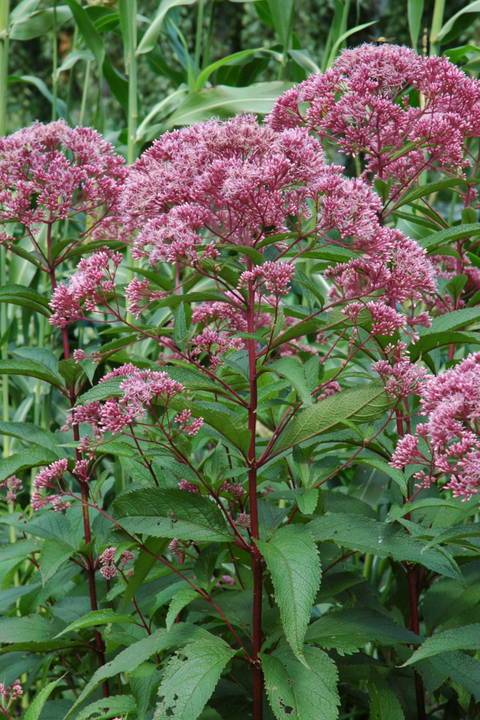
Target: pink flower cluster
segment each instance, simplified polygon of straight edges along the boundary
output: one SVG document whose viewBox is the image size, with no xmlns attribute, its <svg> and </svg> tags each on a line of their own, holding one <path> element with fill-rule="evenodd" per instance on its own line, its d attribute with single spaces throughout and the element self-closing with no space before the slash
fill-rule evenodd
<svg viewBox="0 0 480 720">
<path fill-rule="evenodd" d="M 79 213 L 87 213 L 98 222 L 99 218 L 118 209 L 120 189 L 126 177 L 127 171 L 123 158 L 114 152 L 113 146 L 104 140 L 98 132 L 88 127 L 70 128 L 62 119 L 47 125 L 38 122 L 9 136 L 0 138 L 0 222 L 4 223 L 18 221 L 31 230 L 40 223 L 52 223 Z"/>
<path fill-rule="evenodd" d="M 277 300 L 279 296 L 288 292 L 289 284 L 295 272 L 295 267 L 292 263 L 267 261 L 262 266 L 257 266 L 252 270 L 243 272 L 240 279 L 239 288 L 243 287 L 249 282 L 255 283 L 257 292 L 262 285 L 270 292 L 274 294 Z"/>
<path fill-rule="evenodd" d="M 259 125 L 253 116 L 239 116 L 223 123 L 214 120 L 165 134 L 137 160 L 129 176 L 123 196 L 123 211 L 128 229 L 139 230 L 133 253 L 138 258 L 146 256 L 152 266 L 159 261 L 197 263 L 201 257 L 214 259 L 218 254 L 214 247 L 219 244 L 256 245 L 269 234 L 287 231 L 287 217 L 308 213 L 306 200 L 315 196 L 319 186 L 319 179 L 327 170 L 318 142 L 302 129 L 275 132 L 267 127 Z"/>
<path fill-rule="evenodd" d="M 116 547 L 109 547 L 100 555 L 99 560 L 101 566 L 100 572 L 108 581 L 118 574 L 118 569 L 114 563 L 116 551 Z M 119 562 L 124 566 L 130 561 L 135 559 L 135 555 L 130 551 L 126 550 L 122 552 Z"/>
<path fill-rule="evenodd" d="M 305 127 L 327 140 L 337 142 L 341 152 L 355 157 L 362 153 L 365 158 L 365 176 L 395 180 L 390 197 L 396 199 L 403 190 L 413 184 L 427 167 L 456 175 L 471 164 L 467 147 L 470 139 L 480 134 L 480 83 L 444 58 L 430 56 L 424 59 L 408 48 L 389 44 L 378 46 L 365 44 L 351 50 L 345 50 L 326 73 L 313 75 L 278 99 L 268 119 L 269 125 L 276 129 Z M 422 99 L 420 103 L 411 103 L 408 91 L 413 89 Z"/>
<path fill-rule="evenodd" d="M 7 488 L 7 494 L 6 499 L 8 504 L 13 505 L 15 504 L 16 496 L 19 491 L 23 489 L 20 479 L 15 475 L 14 475 L 1 482 L 0 483 L 0 488 Z"/>
<path fill-rule="evenodd" d="M 13 703 L 16 699 L 21 698 L 23 694 L 23 690 L 20 679 L 18 679 L 10 686 L 5 687 L 3 683 L 0 683 L 0 696 L 3 696 L 8 703 L 8 706 Z"/>
<path fill-rule="evenodd" d="M 33 484 L 33 491 L 31 499 L 31 504 L 34 511 L 40 510 L 48 504 L 52 504 L 54 510 L 59 511 L 69 506 L 69 503 L 63 499 L 63 490 L 59 485 L 68 469 L 68 463 L 66 459 L 60 459 L 47 466 L 36 475 Z M 44 489 L 54 489 L 56 493 L 44 497 L 40 491 Z"/>
<path fill-rule="evenodd" d="M 54 313 L 49 320 L 50 324 L 63 328 L 69 324 L 83 317 L 82 302 L 87 311 L 95 311 L 99 305 L 108 305 L 108 298 L 115 288 L 115 276 L 122 259 L 121 253 L 117 253 L 105 247 L 101 250 L 80 261 L 77 267 L 77 271 L 71 276 L 67 285 L 62 283 L 54 290 L 50 305 Z"/>
<path fill-rule="evenodd" d="M 480 352 L 470 355 L 456 366 L 437 377 L 430 377 L 422 386 L 420 392 L 422 409 L 421 414 L 429 418 L 426 423 L 417 425 L 415 435 L 407 435 L 399 441 L 391 463 L 393 467 L 402 468 L 410 464 L 423 464 L 426 469 L 414 474 L 423 486 L 428 486 L 431 482 L 445 478 L 449 480 L 443 487 L 452 490 L 453 497 L 462 497 L 467 500 L 480 491 Z"/>
</svg>

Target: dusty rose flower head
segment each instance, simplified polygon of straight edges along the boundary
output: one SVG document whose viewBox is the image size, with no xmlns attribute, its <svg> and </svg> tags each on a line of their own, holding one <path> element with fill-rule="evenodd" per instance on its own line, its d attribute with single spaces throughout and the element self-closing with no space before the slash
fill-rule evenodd
<svg viewBox="0 0 480 720">
<path fill-rule="evenodd" d="M 127 171 L 123 158 L 115 154 L 113 146 L 106 142 L 97 131 L 88 127 L 71 128 L 62 119 L 45 125 L 38 122 L 11 135 L 0 139 L 0 222 L 18 221 L 32 229 L 39 223 L 50 223 L 80 213 L 87 213 L 95 219 L 94 226 L 107 214 L 118 208 L 119 190 L 125 179 Z"/>
<path fill-rule="evenodd" d="M 16 496 L 19 491 L 23 489 L 20 479 L 15 475 L 13 475 L 6 480 L 0 483 L 0 488 L 6 488 L 7 492 L 6 499 L 8 504 L 15 505 Z"/>
<path fill-rule="evenodd" d="M 33 484 L 33 491 L 31 501 L 33 510 L 38 510 L 46 506 L 47 504 L 52 503 L 54 509 L 62 509 L 67 506 L 62 498 L 62 489 L 60 483 L 68 468 L 68 463 L 66 459 L 60 459 L 47 466 L 36 475 Z M 55 495 L 43 496 L 40 491 L 43 489 L 52 489 L 56 491 Z"/>
<path fill-rule="evenodd" d="M 402 468 L 409 464 L 420 464 L 425 466 L 425 470 L 414 474 L 424 488 L 432 482 L 440 480 L 444 483 L 443 487 L 452 491 L 454 497 L 461 497 L 467 500 L 480 492 L 480 352 L 470 355 L 456 366 L 436 377 L 430 377 L 421 387 L 421 414 L 427 418 L 427 422 L 418 425 L 414 436 L 408 435 L 399 441 L 391 463 L 393 467 Z"/>
<path fill-rule="evenodd" d="M 344 50 L 325 74 L 313 75 L 278 99 L 267 121 L 272 128 L 305 127 L 316 132 L 322 138 L 337 141 L 340 151 L 354 157 L 364 153 L 368 176 L 394 180 L 390 196 L 393 201 L 417 179 L 425 168 L 439 169 L 456 175 L 469 165 L 466 148 L 469 138 L 479 136 L 480 82 L 470 78 L 446 58 L 430 57 L 423 59 L 409 48 L 388 44 L 377 46 L 365 44 L 351 50 Z M 422 95 L 421 107 L 411 101 L 407 91 L 413 89 Z"/>
</svg>

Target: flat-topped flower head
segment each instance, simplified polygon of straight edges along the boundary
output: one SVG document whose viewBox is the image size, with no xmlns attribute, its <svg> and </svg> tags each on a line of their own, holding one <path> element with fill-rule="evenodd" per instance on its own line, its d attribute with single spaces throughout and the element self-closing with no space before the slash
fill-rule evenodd
<svg viewBox="0 0 480 720">
<path fill-rule="evenodd" d="M 123 158 L 115 153 L 112 145 L 104 140 L 95 129 L 87 127 L 70 128 L 62 119 L 45 125 L 38 122 L 11 135 L 0 138 L 0 222 L 19 222 L 32 229 L 40 223 L 50 223 L 81 213 L 87 213 L 96 220 L 91 224 L 94 230 L 100 219 L 118 208 L 119 190 L 125 179 L 127 171 Z"/>
</svg>

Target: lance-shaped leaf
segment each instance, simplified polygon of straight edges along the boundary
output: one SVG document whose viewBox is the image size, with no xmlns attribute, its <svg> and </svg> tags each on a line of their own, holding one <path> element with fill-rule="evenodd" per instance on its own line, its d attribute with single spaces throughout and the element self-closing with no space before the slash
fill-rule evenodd
<svg viewBox="0 0 480 720">
<path fill-rule="evenodd" d="M 160 700 L 155 712 L 153 720 L 162 720 L 168 718 L 179 720 L 197 720 L 211 695 L 225 666 L 235 653 L 224 641 L 219 638 L 212 636 L 210 638 L 199 640 L 190 644 L 182 651 L 172 658 L 165 669 L 158 692 Z"/>
<path fill-rule="evenodd" d="M 468 224 L 456 226 L 444 230 L 438 231 L 418 241 L 422 248 L 426 249 L 428 254 L 434 254 L 439 247 L 453 243 L 460 239 L 467 238 L 471 236 L 480 234 L 480 227 L 478 223 L 468 223 Z"/>
<path fill-rule="evenodd" d="M 478 308 L 463 308 L 463 309 L 451 312 L 446 315 L 440 316 L 433 319 L 431 327 L 422 330 L 418 342 L 409 346 L 410 355 L 412 362 L 418 359 L 422 354 L 438 347 L 457 342 L 477 344 L 480 342 L 480 338 L 477 334 L 462 332 L 458 332 L 466 328 L 480 322 L 480 312 Z"/>
<path fill-rule="evenodd" d="M 43 296 L 35 290 L 23 285 L 12 284 L 0 287 L 0 302 L 4 302 L 21 306 L 38 312 L 47 317 L 51 315 L 48 299 Z"/>
<path fill-rule="evenodd" d="M 196 2 L 196 0 L 162 0 L 158 8 L 156 15 L 151 24 L 143 36 L 142 40 L 139 44 L 135 54 L 138 55 L 147 53 L 154 49 L 156 45 L 158 36 L 167 13 L 172 7 L 190 5 Z"/>
<path fill-rule="evenodd" d="M 476 650 L 480 649 L 480 623 L 476 623 L 440 632 L 426 639 L 425 641 L 403 666 L 407 666 L 426 658 L 445 652 L 460 650 Z"/>
<path fill-rule="evenodd" d="M 76 716 L 76 720 L 88 720 L 90 717 L 93 720 L 103 720 L 107 718 L 111 718 L 128 713 L 133 713 L 136 708 L 135 698 L 131 695 L 119 695 L 108 698 L 108 703 L 103 698 L 89 705 Z M 108 712 L 104 711 L 108 708 Z"/>
<path fill-rule="evenodd" d="M 431 664 L 438 670 L 443 673 L 448 677 L 459 683 L 475 696 L 480 698 L 480 660 L 466 653 L 458 651 L 452 652 L 444 652 L 430 658 Z"/>
<path fill-rule="evenodd" d="M 185 607 L 194 600 L 200 597 L 198 592 L 194 589 L 189 587 L 181 590 L 172 598 L 167 614 L 165 622 L 167 631 L 170 630 L 177 616 L 181 611 Z"/>
<path fill-rule="evenodd" d="M 47 465 L 58 459 L 58 454 L 47 448 L 34 447 L 27 450 L 22 451 L 0 461 L 0 482 L 22 471 Z"/>
<path fill-rule="evenodd" d="M 329 513 L 310 522 L 308 526 L 316 542 L 333 541 L 339 546 L 362 552 L 368 552 L 383 557 L 391 557 L 399 561 L 408 561 L 421 564 L 434 571 L 463 582 L 458 567 L 453 558 L 447 552 L 443 552 L 436 548 L 426 548 L 426 544 L 408 534 L 403 528 L 383 522 L 379 522 L 365 516 L 346 513 Z"/>
<path fill-rule="evenodd" d="M 110 608 L 106 608 L 97 611 L 93 611 L 71 623 L 55 637 L 58 638 L 70 632 L 77 631 L 84 628 L 89 627 L 106 624 L 123 623 L 135 623 L 136 621 L 132 616 L 124 615 L 119 615 Z"/>
<path fill-rule="evenodd" d="M 125 672 L 131 672 L 153 655 L 164 651 L 170 648 L 181 646 L 199 639 L 203 639 L 213 637 L 201 627 L 181 623 L 173 626 L 169 633 L 164 629 L 158 629 L 149 636 L 133 644 L 118 654 L 115 658 L 98 669 L 82 691 L 74 705 L 66 716 L 65 720 L 70 717 L 98 686 L 106 679 Z"/>
<path fill-rule="evenodd" d="M 389 688 L 387 683 L 380 675 L 376 669 L 372 669 L 371 679 L 368 684 L 368 691 L 371 699 L 370 710 L 370 716 L 371 720 L 405 720 L 405 716 L 402 709 L 400 702 L 394 693 Z"/>
<path fill-rule="evenodd" d="M 345 608 L 341 610 L 327 613 L 308 627 L 306 634 L 306 641 L 317 643 L 327 649 L 335 648 L 341 653 L 351 653 L 369 643 L 377 643 L 381 645 L 391 645 L 395 643 L 403 643 L 418 644 L 422 641 L 417 635 L 398 624 L 389 618 L 368 608 Z"/>
<path fill-rule="evenodd" d="M 269 655 L 261 653 L 262 665 L 264 671 L 266 688 L 271 707 L 277 720 L 284 720 L 289 717 L 307 720 L 337 720 L 339 699 L 337 690 L 338 674 L 334 661 L 324 652 L 318 648 L 305 645 L 303 651 L 308 667 L 298 661 L 289 647 L 280 647 Z M 293 708 L 288 714 L 286 708 Z"/>
<path fill-rule="evenodd" d="M 74 554 L 75 550 L 71 545 L 56 538 L 48 538 L 44 543 L 42 547 L 40 559 L 40 569 L 44 586 L 47 582 L 68 559 Z"/>
<path fill-rule="evenodd" d="M 204 496 L 176 489 L 143 488 L 122 495 L 114 503 L 117 521 L 129 532 L 145 534 L 158 537 L 176 538 L 198 542 L 223 541 L 232 538 L 220 509 L 214 503 Z"/>
<path fill-rule="evenodd" d="M 382 382 L 370 382 L 358 387 L 346 389 L 339 393 L 328 397 L 314 405 L 299 412 L 292 420 L 281 434 L 274 448 L 274 453 L 277 454 L 304 441 L 324 432 L 328 432 L 345 420 L 349 420 L 358 423 L 371 422 L 383 416 L 388 409 L 388 400 Z"/>
<path fill-rule="evenodd" d="M 0 374 L 18 375 L 36 378 L 44 381 L 58 388 L 64 388 L 64 383 L 60 375 L 54 372 L 44 365 L 38 362 L 31 360 L 2 360 L 0 363 Z"/>
<path fill-rule="evenodd" d="M 50 695 L 62 678 L 59 678 L 55 681 L 50 683 L 39 692 L 29 707 L 24 717 L 24 720 L 39 720 L 40 715 L 44 706 Z"/>
<path fill-rule="evenodd" d="M 264 557 L 272 577 L 276 600 L 279 607 L 282 623 L 287 640 L 297 658 L 304 664 L 303 643 L 311 612 L 311 608 L 320 584 L 321 578 L 320 562 L 316 546 L 309 531 L 302 525 L 291 525 L 279 529 L 267 543 L 256 539 L 256 544 Z"/>
</svg>

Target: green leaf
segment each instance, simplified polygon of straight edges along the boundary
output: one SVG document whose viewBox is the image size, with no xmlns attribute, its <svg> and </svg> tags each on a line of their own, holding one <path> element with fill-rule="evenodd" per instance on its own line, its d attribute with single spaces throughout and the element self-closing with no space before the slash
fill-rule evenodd
<svg viewBox="0 0 480 720">
<path fill-rule="evenodd" d="M 69 52 L 61 64 L 58 68 L 55 76 L 57 80 L 62 72 L 71 69 L 78 61 L 82 60 L 87 62 L 91 61 L 95 59 L 92 53 L 88 50 L 75 50 L 70 52 Z"/>
<path fill-rule="evenodd" d="M 249 450 L 251 434 L 244 424 L 232 413 L 228 412 L 226 408 L 219 403 L 199 401 L 193 403 L 187 400 L 174 399 L 171 405 L 174 409 L 182 410 L 186 408 L 190 409 L 192 413 L 192 417 L 198 418 L 202 417 L 206 423 L 223 435 L 227 440 L 241 450 L 245 456 Z"/>
<path fill-rule="evenodd" d="M 304 404 L 311 406 L 313 402 L 311 393 L 315 388 L 311 386 L 305 374 L 305 370 L 299 359 L 292 357 L 284 357 L 267 366 L 268 372 L 272 371 L 289 380 Z M 318 370 L 317 377 L 318 379 Z"/>
<path fill-rule="evenodd" d="M 309 531 L 302 525 L 290 525 L 277 530 L 268 543 L 259 540 L 255 541 L 265 560 L 271 574 L 281 618 L 286 637 L 295 655 L 302 663 L 306 664 L 303 654 L 303 641 L 311 613 L 311 608 L 320 584 L 321 576 L 320 562 L 316 546 Z"/>
<path fill-rule="evenodd" d="M 426 639 L 424 642 L 402 666 L 403 667 L 410 665 L 423 659 L 444 652 L 449 652 L 459 650 L 476 650 L 480 649 L 480 623 L 476 623 L 461 627 L 447 630 L 438 633 Z"/>
<path fill-rule="evenodd" d="M 40 547 L 36 541 L 28 539 L 22 539 L 12 543 L 0 545 L 0 563 L 11 559 L 20 558 L 30 554 L 30 553 L 39 551 Z"/>
<path fill-rule="evenodd" d="M 424 6 L 424 0 L 408 0 L 408 20 L 411 42 L 412 42 L 412 46 L 416 51 L 418 38 L 420 30 Z"/>
<path fill-rule="evenodd" d="M 105 49 L 103 41 L 100 35 L 96 30 L 85 10 L 74 0 L 65 0 L 71 11 L 87 46 L 94 56 L 99 69 L 102 68 L 105 55 Z"/>
<path fill-rule="evenodd" d="M 314 513 L 318 503 L 319 491 L 317 488 L 312 488 L 305 490 L 302 494 L 297 497 L 297 503 L 299 508 L 302 513 L 308 515 Z"/>
<path fill-rule="evenodd" d="M 363 465 L 375 468 L 386 474 L 394 480 L 399 486 L 404 496 L 406 497 L 408 493 L 407 479 L 404 472 L 395 468 L 392 468 L 386 461 L 379 458 L 367 457 L 359 457 L 352 461 L 351 465 Z"/>
<path fill-rule="evenodd" d="M 194 600 L 200 597 L 198 592 L 192 588 L 185 588 L 176 593 L 172 599 L 168 610 L 165 622 L 167 631 L 170 630 L 177 616 L 181 611 L 185 607 Z"/>
<path fill-rule="evenodd" d="M 48 302 L 49 300 L 33 289 L 22 285 L 10 284 L 0 288 L 0 302 L 13 304 L 33 310 L 47 317 L 51 316 L 51 311 Z"/>
<path fill-rule="evenodd" d="M 18 375 L 32 377 L 42 380 L 58 388 L 63 388 L 63 382 L 61 377 L 42 364 L 29 360 L 0 360 L 0 374 Z"/>
<path fill-rule="evenodd" d="M 343 33 L 338 38 L 334 44 L 330 53 L 329 57 L 327 61 L 327 68 L 331 66 L 333 63 L 343 42 L 349 37 L 353 34 L 359 32 L 376 23 L 376 21 L 372 21 L 357 26 Z"/>
<path fill-rule="evenodd" d="M 334 662 L 328 655 L 318 648 L 305 645 L 303 652 L 309 669 L 297 660 L 289 647 L 280 647 L 269 655 L 262 653 L 261 657 L 265 678 L 265 683 L 269 701 L 276 718 L 280 720 L 290 717 L 294 717 L 306 720 L 336 720 L 338 716 L 338 706 L 340 702 L 337 690 L 338 673 Z M 287 708 L 293 708 L 287 712 Z"/>
<path fill-rule="evenodd" d="M 459 11 L 445 23 L 434 39 L 435 42 L 444 41 L 444 43 L 450 42 L 452 40 L 460 33 L 456 32 L 455 26 L 458 25 L 458 21 L 462 15 L 480 12 L 480 0 L 471 3 Z M 460 25 L 460 32 L 463 29 L 464 25 Z M 469 24 L 473 21 L 469 18 L 468 23 Z"/>
<path fill-rule="evenodd" d="M 350 420 L 356 423 L 371 422 L 383 416 L 388 409 L 388 400 L 382 383 L 374 381 L 354 388 L 350 388 L 324 399 L 313 406 L 300 411 L 289 423 L 280 436 L 274 447 L 275 454 L 279 453 L 317 435 L 331 430 L 339 425 L 343 420 Z"/>
<path fill-rule="evenodd" d="M 211 636 L 211 638 L 193 642 L 171 659 L 164 671 L 158 692 L 160 700 L 156 707 L 154 719 L 170 718 L 180 720 L 196 720 L 210 697 L 227 662 L 234 656 L 235 652 L 222 639 Z"/>
<path fill-rule="evenodd" d="M 268 0 L 271 18 L 280 41 L 285 48 L 289 47 L 290 41 L 295 0 Z"/>
<path fill-rule="evenodd" d="M 41 712 L 47 700 L 51 693 L 64 676 L 50 683 L 39 692 L 29 707 L 24 717 L 24 720 L 39 720 Z"/>
<path fill-rule="evenodd" d="M 22 451 L 0 461 L 0 483 L 8 478 L 25 470 L 41 466 L 45 466 L 53 462 L 58 459 L 58 454 L 46 448 L 39 448 L 35 447 Z"/>
<path fill-rule="evenodd" d="M 172 7 L 183 6 L 194 4 L 197 0 L 162 0 L 159 6 L 156 14 L 150 26 L 143 36 L 143 37 L 136 50 L 136 56 L 150 52 L 156 45 L 158 36 L 161 30 L 163 22 L 167 13 Z"/>
<path fill-rule="evenodd" d="M 386 681 L 381 677 L 379 672 L 372 672 L 372 678 L 368 684 L 368 691 L 371 699 L 370 710 L 370 720 L 405 720 L 405 716 L 402 709 L 400 702 L 394 693 L 389 688 Z"/>
<path fill-rule="evenodd" d="M 153 663 L 144 663 L 135 670 L 129 674 L 131 690 L 135 698 L 138 720 L 144 720 L 150 701 L 150 696 L 154 685 L 158 685 L 159 679 L 159 673 Z"/>
<path fill-rule="evenodd" d="M 115 377 L 93 387 L 85 393 L 84 393 L 77 399 L 76 406 L 81 405 L 85 405 L 97 401 L 101 402 L 112 397 L 120 397 L 123 395 L 123 391 L 119 389 L 120 383 L 125 379 L 122 377 Z"/>
<path fill-rule="evenodd" d="M 51 640 L 59 629 L 59 624 L 51 622 L 38 614 L 20 617 L 0 617 L 0 635 L 3 644 L 8 644 L 26 642 L 31 642 L 35 643 Z"/>
<path fill-rule="evenodd" d="M 435 668 L 460 684 L 464 687 L 476 697 L 480 697 L 480 660 L 465 653 L 456 651 L 454 652 L 447 652 L 431 657 L 430 661 Z"/>
<path fill-rule="evenodd" d="M 42 547 L 40 559 L 40 569 L 42 577 L 43 586 L 71 556 L 76 551 L 72 546 L 62 541 L 55 538 L 48 538 L 44 543 Z"/>
<path fill-rule="evenodd" d="M 105 720 L 109 718 L 117 717 L 121 714 L 134 712 L 136 708 L 135 700 L 132 695 L 121 695 L 117 696 L 111 696 L 107 699 L 98 700 L 85 708 L 76 716 L 76 720 L 88 720 L 94 713 L 96 720 Z"/>
<path fill-rule="evenodd" d="M 477 223 L 471 223 L 473 224 L 461 225 L 439 231 L 417 241 L 423 249 L 427 250 L 427 254 L 434 254 L 437 249 L 446 244 L 452 243 L 458 240 L 480 234 L 480 225 Z"/>
<path fill-rule="evenodd" d="M 170 648 L 192 642 L 199 639 L 212 637 L 209 633 L 201 627 L 181 623 L 173 626 L 169 633 L 164 629 L 158 629 L 149 636 L 133 644 L 118 654 L 115 658 L 98 669 L 83 689 L 74 705 L 66 716 L 66 720 L 105 679 L 127 672 L 131 672 L 153 655 L 164 651 Z"/>
<path fill-rule="evenodd" d="M 128 532 L 148 534 L 157 537 L 176 538 L 198 542 L 230 540 L 231 535 L 220 509 L 210 500 L 199 494 L 190 493 L 177 489 L 144 488 L 123 494 L 115 500 L 114 505 L 117 520 Z"/>
<path fill-rule="evenodd" d="M 49 449 L 56 453 L 58 457 L 64 457 L 64 453 L 62 448 L 58 447 L 60 441 L 55 434 L 32 423 L 20 422 L 4 422 L 0 421 L 0 434 L 6 435 L 12 437 Z"/>
<path fill-rule="evenodd" d="M 420 644 L 421 639 L 412 632 L 394 622 L 389 618 L 374 611 L 369 608 L 356 608 L 346 608 L 336 611 L 330 611 L 308 627 L 306 634 L 306 641 L 318 643 L 326 649 L 335 649 L 342 654 L 354 652 L 368 643 L 373 643 L 383 646 L 387 646 L 398 643 Z"/>
<path fill-rule="evenodd" d="M 164 127 L 168 130 L 176 126 L 189 125 L 205 121 L 212 117 L 217 117 L 224 119 L 240 113 L 253 113 L 263 115 L 268 114 L 271 110 L 277 97 L 293 85 L 279 80 L 274 82 L 256 83 L 244 88 L 219 85 L 213 88 L 199 91 L 188 95 L 166 122 Z"/>
<path fill-rule="evenodd" d="M 454 332 L 480 322 L 480 308 L 472 308 L 465 308 L 434 318 L 431 327 L 423 330 L 420 334 L 420 338 L 416 343 L 409 346 L 410 356 L 412 362 L 414 362 L 424 353 L 441 346 L 455 342 L 475 342 L 475 339 L 479 340 L 478 335 L 470 333 L 460 333 Z"/>
<path fill-rule="evenodd" d="M 136 623 L 135 619 L 127 615 L 118 615 L 110 608 L 90 612 L 81 618 L 71 623 L 57 635 L 54 637 L 56 639 L 70 632 L 77 631 L 84 628 L 89 627 L 106 624 L 117 623 Z"/>
<path fill-rule="evenodd" d="M 463 184 L 466 184 L 465 179 L 461 178 L 451 179 L 451 178 L 420 186 L 411 190 L 403 196 L 400 199 L 395 205 L 395 209 L 423 197 L 430 195 L 435 192 L 436 192 Z"/>
<path fill-rule="evenodd" d="M 178 307 L 174 314 L 174 318 L 173 339 L 176 345 L 186 354 L 186 346 L 187 330 L 185 316 L 184 305 L 182 301 Z"/>
<path fill-rule="evenodd" d="M 133 574 L 129 578 L 129 582 L 123 597 L 123 605 L 122 612 L 137 592 L 148 575 L 155 562 L 157 562 L 155 558 L 143 549 L 141 549 L 138 556 L 135 561 Z M 168 543 L 168 539 L 158 538 L 148 538 L 144 544 L 154 555 L 161 556 Z"/>
<path fill-rule="evenodd" d="M 434 571 L 463 582 L 454 558 L 433 548 L 425 549 L 425 544 L 409 535 L 401 526 L 376 521 L 366 516 L 343 513 L 329 513 L 324 516 L 311 521 L 308 525 L 316 542 L 332 541 L 342 547 L 362 552 L 371 553 L 380 557 L 390 557 L 401 562 L 408 561 L 421 564 Z"/>
<path fill-rule="evenodd" d="M 26 41 L 45 35 L 52 30 L 54 18 L 53 17 L 53 8 L 49 8 L 32 12 L 26 15 L 23 15 L 10 25 L 10 39 Z M 56 19 L 57 27 L 71 18 L 71 11 L 64 5 L 58 5 L 56 8 Z"/>
<path fill-rule="evenodd" d="M 276 58 L 279 56 L 279 53 L 273 52 L 261 47 L 240 51 L 224 57 L 208 66 L 201 72 L 195 82 L 193 90 L 197 91 L 205 87 L 206 82 L 212 73 L 219 68 L 229 64 L 238 64 L 239 61 L 254 54 L 259 53 L 266 55 L 270 55 Z"/>
</svg>

